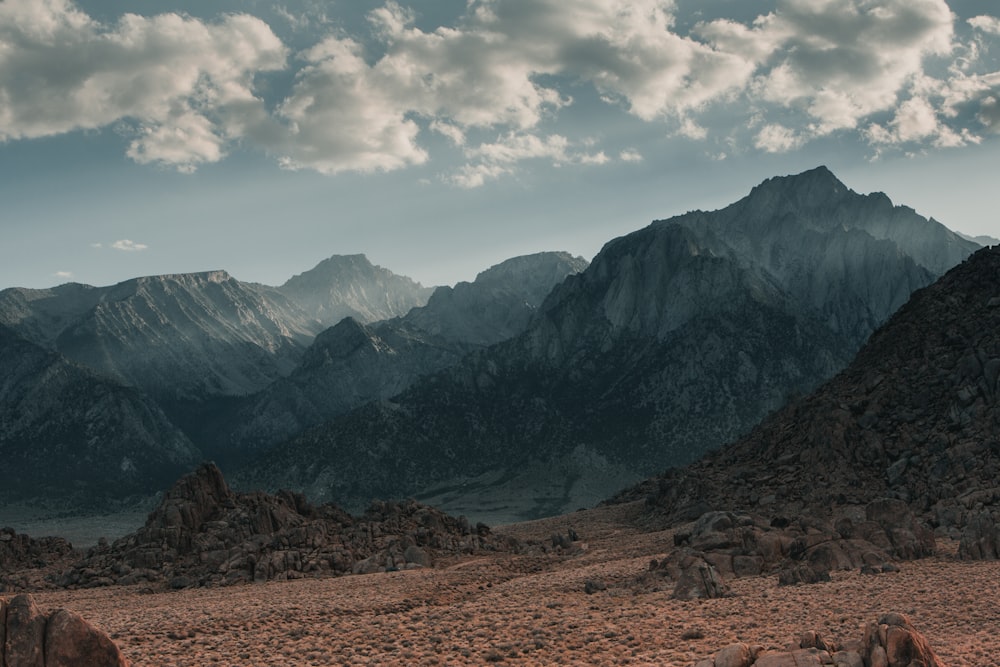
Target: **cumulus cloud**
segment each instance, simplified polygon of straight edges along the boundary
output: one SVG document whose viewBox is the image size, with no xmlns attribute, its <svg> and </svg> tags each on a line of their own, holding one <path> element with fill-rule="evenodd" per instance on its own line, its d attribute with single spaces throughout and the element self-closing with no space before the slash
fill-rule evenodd
<svg viewBox="0 0 1000 667">
<path fill-rule="evenodd" d="M 142 251 L 148 249 L 147 245 L 142 243 L 138 243 L 128 239 L 122 239 L 114 242 L 110 247 L 117 250 L 129 252 L 133 252 Z"/>
<path fill-rule="evenodd" d="M 624 162 L 640 162 L 644 159 L 642 154 L 638 151 L 632 148 L 623 149 L 619 154 L 619 159 Z"/>
<path fill-rule="evenodd" d="M 971 26 L 984 32 L 996 35 L 1000 35 L 1000 18 L 986 15 L 981 15 L 969 19 L 968 22 Z"/>
<path fill-rule="evenodd" d="M 556 134 L 545 136 L 512 132 L 491 143 L 485 143 L 466 149 L 465 154 L 471 161 L 445 180 L 461 187 L 468 188 L 478 187 L 489 181 L 513 172 L 516 164 L 528 160 L 544 160 L 556 166 L 569 164 L 582 165 L 600 165 L 609 162 L 610 158 L 602 151 L 591 152 L 574 147 L 566 137 Z M 585 146 L 593 143 L 588 141 Z"/>
<path fill-rule="evenodd" d="M 96 129 L 125 119 L 139 127 L 127 153 L 137 161 L 162 163 L 186 169 L 222 158 L 226 141 L 239 137 L 247 125 L 266 122 L 266 113 L 251 87 L 255 72 L 279 69 L 285 64 L 285 48 L 264 22 L 248 15 L 227 15 L 214 24 L 170 13 L 149 18 L 127 13 L 114 25 L 101 25 L 67 0 L 3 0 L 0 11 L 0 140 L 42 137 L 82 129 Z"/>
<path fill-rule="evenodd" d="M 283 167 L 328 173 L 390 171 L 430 161 L 427 133 L 441 135 L 469 161 L 446 180 L 471 188 L 514 172 L 519 162 L 543 159 L 555 164 L 595 165 L 636 159 L 633 149 L 587 146 L 560 130 L 559 118 L 582 85 L 616 112 L 669 127 L 665 134 L 710 142 L 722 117 L 727 142 L 740 135 L 759 151 L 792 151 L 810 140 L 838 132 L 854 132 L 878 147 L 909 144 L 956 145 L 978 140 L 976 132 L 1000 127 L 1000 83 L 981 64 L 987 41 L 1000 34 L 1000 19 L 984 15 L 970 19 L 964 29 L 978 36 L 966 45 L 957 44 L 955 21 L 945 0 L 776 0 L 773 11 L 746 22 L 718 18 L 679 29 L 675 0 L 471 0 L 455 23 L 431 29 L 418 28 L 414 12 L 394 0 L 370 10 L 365 36 L 332 29 L 316 43 L 293 55 L 262 20 L 240 13 L 209 21 L 173 14 L 143 17 L 127 13 L 114 24 L 100 24 L 67 0 L 2 0 L 0 12 L 0 141 L 30 138 L 124 123 L 131 131 L 126 154 L 136 162 L 168 165 L 186 171 L 223 159 L 236 141 L 272 154 Z M 254 84 L 257 74 L 291 68 L 290 83 L 266 104 Z M 306 27 L 279 4 L 278 19 L 297 32 Z M 328 22 L 329 6 L 314 2 L 315 28 Z"/>
<path fill-rule="evenodd" d="M 59 279 L 65 280 L 69 280 L 73 277 L 73 273 L 69 271 L 57 271 L 52 275 Z"/>
</svg>

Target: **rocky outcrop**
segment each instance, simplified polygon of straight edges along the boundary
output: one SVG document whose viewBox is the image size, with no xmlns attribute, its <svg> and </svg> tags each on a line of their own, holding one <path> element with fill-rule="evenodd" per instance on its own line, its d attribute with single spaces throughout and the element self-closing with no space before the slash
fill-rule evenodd
<svg viewBox="0 0 1000 667">
<path fill-rule="evenodd" d="M 1000 450 L 995 435 L 1000 413 L 1000 248 L 982 249 L 931 286 L 920 291 L 874 335 L 847 369 L 820 389 L 772 414 L 749 434 L 685 469 L 666 472 L 652 483 L 634 490 L 650 499 L 650 513 L 672 522 L 684 521 L 708 509 L 740 509 L 763 514 L 780 512 L 832 518 L 882 497 L 895 498 L 897 508 L 907 505 L 940 533 L 958 538 L 963 527 L 984 511 L 995 511 L 1000 505 Z M 926 550 L 926 535 L 903 528 L 884 548 Z"/>
<path fill-rule="evenodd" d="M 517 337 L 468 356 L 457 365 L 419 381 L 387 402 L 364 406 L 304 434 L 251 464 L 258 484 L 293 488 L 355 504 L 368 497 L 433 492 L 435 486 L 455 487 L 476 478 L 517 479 L 537 490 L 541 485 L 525 471 L 544 467 L 571 487 L 573 467 L 566 463 L 582 452 L 633 479 L 688 462 L 742 434 L 793 396 L 809 392 L 846 365 L 868 335 L 917 289 L 933 281 L 938 267 L 949 266 L 977 248 L 938 224 L 892 204 L 882 195 L 859 196 L 823 169 L 765 183 L 740 202 L 715 213 L 698 211 L 662 221 L 606 244 L 588 268 L 560 283 L 544 301 L 527 330 Z M 533 509 L 537 515 L 576 509 L 555 499 Z M 916 229 L 933 244 L 906 245 Z M 360 451 L 362 463 L 343 466 Z M 750 493 L 758 486 L 746 483 L 739 488 Z"/>
<path fill-rule="evenodd" d="M 863 572 L 879 572 L 899 569 L 890 561 L 920 558 L 934 554 L 934 537 L 905 507 L 884 499 L 871 503 L 866 509 L 869 520 L 855 523 L 845 519 L 832 523 L 805 517 L 794 519 L 775 517 L 769 521 L 760 517 L 723 511 L 707 512 L 690 525 L 678 527 L 674 535 L 675 549 L 660 560 L 651 561 L 648 571 L 635 578 L 631 587 L 643 590 L 663 590 L 673 584 L 675 597 L 685 599 L 717 597 L 727 593 L 726 579 L 776 574 L 780 585 L 812 584 L 830 580 L 830 571 L 855 570 Z"/>
<path fill-rule="evenodd" d="M 176 483 L 141 529 L 112 543 L 90 549 L 85 558 L 54 580 L 58 585 L 71 588 L 139 584 L 181 588 L 371 572 L 427 566 L 442 555 L 512 550 L 517 544 L 493 535 L 486 525 L 471 526 L 464 518 L 455 518 L 414 502 L 375 502 L 362 517 L 353 517 L 333 505 L 312 506 L 300 493 L 236 493 L 230 490 L 215 464 L 205 464 Z"/>
<path fill-rule="evenodd" d="M 0 533 L 0 592 L 5 592 L 31 589 L 39 584 L 48 568 L 68 566 L 78 557 L 71 544 L 63 538 L 55 537 L 33 538 L 25 534 L 19 534 L 11 528 L 1 528 Z"/>
<path fill-rule="evenodd" d="M 112 640 L 103 632 L 93 626 L 76 613 L 62 608 L 45 615 L 38 607 L 31 596 L 19 595 L 10 600 L 0 599 L 0 665 L 11 667 L 126 667 L 130 664 Z"/>
<path fill-rule="evenodd" d="M 860 640 L 849 640 L 841 646 L 825 639 L 816 631 L 807 631 L 784 651 L 767 651 L 761 646 L 742 643 L 726 647 L 712 657 L 695 663 L 694 667 L 821 667 L 825 665 L 836 667 L 943 667 L 926 640 L 902 614 L 888 613 L 864 626 Z"/>
</svg>

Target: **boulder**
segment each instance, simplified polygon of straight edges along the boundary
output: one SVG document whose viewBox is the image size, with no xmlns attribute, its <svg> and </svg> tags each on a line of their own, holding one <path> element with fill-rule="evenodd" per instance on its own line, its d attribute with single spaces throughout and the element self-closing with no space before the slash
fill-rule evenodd
<svg viewBox="0 0 1000 667">
<path fill-rule="evenodd" d="M 673 568 L 678 572 L 674 578 L 676 582 L 672 595 L 676 599 L 688 600 L 724 597 L 729 594 L 729 588 L 713 565 L 706 560 L 703 554 L 689 550 L 681 550 L 675 559 Z"/>
<path fill-rule="evenodd" d="M 969 520 L 962 532 L 958 551 L 960 558 L 967 560 L 997 560 L 1000 556 L 1000 526 L 992 512 L 982 511 Z"/>
<path fill-rule="evenodd" d="M 6 626 L 6 640 L 4 646 L 4 659 L 7 667 L 44 667 L 44 641 L 46 625 L 46 618 L 38 608 L 30 595 L 18 595 L 7 603 Z"/>
<path fill-rule="evenodd" d="M 126 667 L 129 663 L 122 655 L 116 644 L 104 633 L 97 629 L 77 614 L 61 608 L 49 617 L 44 636 L 45 667 Z"/>
</svg>

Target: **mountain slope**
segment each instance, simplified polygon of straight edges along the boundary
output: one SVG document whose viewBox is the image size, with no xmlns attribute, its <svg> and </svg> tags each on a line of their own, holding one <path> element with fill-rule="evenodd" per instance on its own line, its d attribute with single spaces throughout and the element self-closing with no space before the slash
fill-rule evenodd
<svg viewBox="0 0 1000 667">
<path fill-rule="evenodd" d="M 508 518 L 571 510 L 651 471 L 688 462 L 739 435 L 793 395 L 811 390 L 846 364 L 870 332 L 914 291 L 935 279 L 930 267 L 947 264 L 956 247 L 970 254 L 976 246 L 902 207 L 892 207 L 882 195 L 858 196 L 822 169 L 763 183 L 740 202 L 715 213 L 695 212 L 663 221 L 608 243 L 585 271 L 564 281 L 548 296 L 524 334 L 467 357 L 461 364 L 422 380 L 391 401 L 366 406 L 286 443 L 247 468 L 243 478 L 253 483 L 300 488 L 317 497 L 362 504 L 372 495 L 396 496 L 417 493 L 453 511 L 475 511 L 461 504 L 471 492 L 497 512 L 509 510 Z M 941 240 L 941 254 L 908 255 L 892 238 L 906 238 L 915 229 Z M 515 496 L 533 498 L 526 506 L 503 505 Z"/>
<path fill-rule="evenodd" d="M 975 510 L 1000 505 L 1000 445 L 995 437 L 1000 420 L 1000 246 L 979 251 L 934 284 L 919 291 L 872 338 L 843 372 L 812 394 L 771 415 L 745 437 L 684 469 L 670 471 L 633 492 L 649 494 L 652 512 L 677 521 L 709 508 L 743 509 L 792 515 L 804 508 L 819 517 L 847 505 L 857 505 L 885 496 L 903 499 L 938 526 L 962 526 Z"/>
<path fill-rule="evenodd" d="M 154 404 L 133 388 L 122 387 L 22 338 L 7 327 L 0 325 L 0 457 L 4 479 L 0 493 L 5 500 L 16 498 L 75 498 L 82 503 L 109 497 L 113 498 L 160 489 L 199 461 L 200 453 Z"/>
<path fill-rule="evenodd" d="M 469 352 L 510 337 L 524 329 L 546 295 L 556 283 L 586 267 L 586 261 L 563 253 L 543 253 L 510 259 L 479 274 L 474 282 L 438 288 L 425 306 L 412 309 L 406 316 L 367 325 L 349 317 L 317 336 L 296 369 L 286 378 L 281 378 L 262 391 L 237 402 L 230 402 L 202 420 L 196 440 L 220 461 L 239 459 L 248 450 L 258 449 L 286 439 L 371 400 L 386 399 L 401 392 L 420 377 L 455 364 Z"/>
</svg>

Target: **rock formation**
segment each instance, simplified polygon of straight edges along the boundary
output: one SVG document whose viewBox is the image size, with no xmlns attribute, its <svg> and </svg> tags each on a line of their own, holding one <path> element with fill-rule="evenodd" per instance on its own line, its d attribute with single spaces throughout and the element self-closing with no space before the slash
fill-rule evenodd
<svg viewBox="0 0 1000 667">
<path fill-rule="evenodd" d="M 943 667 L 926 640 L 902 614 L 888 612 L 865 626 L 860 640 L 851 640 L 840 646 L 824 639 L 815 631 L 806 632 L 784 651 L 767 651 L 760 646 L 741 643 L 726 647 L 712 657 L 695 663 L 695 667 L 820 667 L 827 665 L 834 667 Z"/>
<path fill-rule="evenodd" d="M 868 520 L 856 522 L 844 519 L 834 523 L 803 516 L 793 520 L 781 517 L 771 519 L 724 511 L 707 512 L 691 524 L 679 527 L 674 535 L 675 549 L 660 560 L 652 562 L 647 572 L 636 578 L 633 587 L 645 590 L 663 590 L 666 581 L 674 586 L 674 595 L 683 599 L 717 597 L 727 592 L 726 579 L 776 574 L 781 585 L 808 584 L 830 580 L 830 572 L 836 570 L 888 570 L 894 568 L 892 560 L 910 560 L 933 555 L 935 546 L 934 534 L 920 524 L 904 504 L 886 498 L 871 502 L 865 509 Z"/>
<path fill-rule="evenodd" d="M 516 547 L 510 541 L 494 536 L 486 525 L 471 526 L 464 518 L 454 518 L 415 502 L 375 502 L 363 516 L 355 518 L 333 505 L 312 506 L 301 494 L 280 491 L 276 496 L 258 492 L 242 494 L 231 491 L 215 464 L 205 464 L 175 483 L 141 529 L 108 545 L 93 547 L 85 558 L 55 580 L 58 585 L 68 587 L 147 584 L 180 588 L 300 578 L 307 576 L 361 573 L 427 566 L 437 557 L 452 554 L 503 551 Z"/>
<path fill-rule="evenodd" d="M 63 608 L 46 614 L 40 610 L 31 596 L 20 595 L 8 600 L 0 598 L 0 665 L 11 667 L 128 667 L 129 663 L 112 640 L 103 632 L 93 626 L 77 614 Z"/>
</svg>

